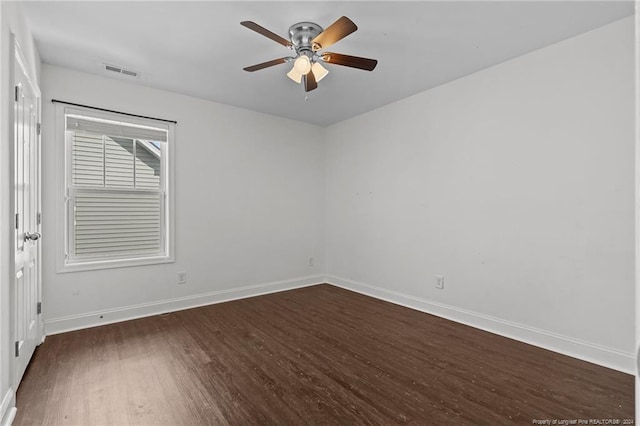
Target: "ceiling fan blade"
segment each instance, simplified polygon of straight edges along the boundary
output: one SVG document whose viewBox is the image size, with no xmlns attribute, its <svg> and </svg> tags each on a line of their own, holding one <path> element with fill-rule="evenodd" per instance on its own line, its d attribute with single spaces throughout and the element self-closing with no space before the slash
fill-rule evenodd
<svg viewBox="0 0 640 426">
<path fill-rule="evenodd" d="M 305 92 L 308 92 L 317 88 L 318 86 L 314 75 L 312 71 L 310 71 L 304 76 Z"/>
<path fill-rule="evenodd" d="M 287 47 L 292 47 L 292 42 L 282 37 L 251 21 L 242 21 L 240 24 L 268 38 Z"/>
<path fill-rule="evenodd" d="M 365 70 L 370 71 L 374 70 L 376 66 L 378 61 L 374 59 L 353 56 L 330 52 L 322 53 L 322 58 L 324 62 L 332 64 L 345 66 Z"/>
<path fill-rule="evenodd" d="M 345 16 L 342 16 L 312 40 L 312 46 L 315 51 L 328 47 L 350 34 L 356 31 L 358 28 L 350 19 Z"/>
<path fill-rule="evenodd" d="M 246 71 L 252 72 L 266 68 L 276 65 L 288 62 L 289 58 L 285 57 L 284 57 L 262 63 L 247 67 L 243 68 Z"/>
</svg>

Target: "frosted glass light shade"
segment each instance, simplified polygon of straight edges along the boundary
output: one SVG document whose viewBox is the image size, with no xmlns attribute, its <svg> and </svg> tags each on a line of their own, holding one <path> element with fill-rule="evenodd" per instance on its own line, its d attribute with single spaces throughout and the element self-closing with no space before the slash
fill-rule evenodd
<svg viewBox="0 0 640 426">
<path fill-rule="evenodd" d="M 316 82 L 318 82 L 324 78 L 329 72 L 327 69 L 322 66 L 319 62 L 315 62 L 311 67 L 311 69 L 314 75 Z"/>
<path fill-rule="evenodd" d="M 287 74 L 288 77 L 294 81 L 299 84 L 301 84 L 302 76 L 296 69 L 295 64 L 294 66 Z"/>
<path fill-rule="evenodd" d="M 309 59 L 305 54 L 301 55 L 295 60 L 294 64 L 294 68 L 298 73 L 302 75 L 306 75 L 311 69 L 311 64 Z"/>
</svg>

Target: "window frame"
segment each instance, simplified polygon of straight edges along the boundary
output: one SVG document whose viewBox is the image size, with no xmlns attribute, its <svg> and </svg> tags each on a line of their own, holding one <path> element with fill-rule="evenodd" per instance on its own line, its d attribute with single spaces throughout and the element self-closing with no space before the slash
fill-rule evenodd
<svg viewBox="0 0 640 426">
<path fill-rule="evenodd" d="M 57 158 L 57 173 L 58 187 L 56 227 L 57 245 L 57 273 L 150 265 L 175 262 L 174 210 L 174 197 L 175 179 L 174 164 L 175 142 L 175 124 L 171 123 L 110 112 L 106 112 L 88 108 L 56 103 L 55 134 Z M 74 187 L 72 179 L 72 145 L 67 139 L 66 116 L 73 114 L 167 130 L 167 142 L 162 152 L 167 155 L 162 160 L 161 186 L 164 186 L 164 202 L 162 206 L 161 241 L 161 253 L 149 255 L 133 255 L 129 257 L 110 258 L 74 258 L 69 255 L 73 242 L 73 215 L 71 211 L 71 196 L 80 191 L 110 191 L 107 189 Z M 112 191 L 132 193 L 140 191 L 135 189 L 114 189 Z"/>
</svg>

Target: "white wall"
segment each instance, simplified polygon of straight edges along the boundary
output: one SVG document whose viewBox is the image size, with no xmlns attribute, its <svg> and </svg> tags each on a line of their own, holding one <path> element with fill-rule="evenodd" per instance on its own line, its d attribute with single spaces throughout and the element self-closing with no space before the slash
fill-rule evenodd
<svg viewBox="0 0 640 426">
<path fill-rule="evenodd" d="M 323 226 L 324 152 L 321 129 L 314 126 L 124 82 L 120 80 L 86 74 L 43 64 L 42 77 L 43 101 L 43 245 L 44 257 L 43 272 L 45 328 L 47 333 L 247 295 L 321 282 L 324 256 Z M 53 98 L 126 112 L 177 120 L 175 145 L 176 263 L 74 273 L 56 273 L 55 250 L 63 243 L 55 239 L 55 228 L 62 223 L 56 212 L 56 201 L 61 198 L 55 182 L 61 178 L 55 162 L 56 153 L 63 148 L 56 145 Z M 187 271 L 187 285 L 177 285 L 178 271 Z M 315 257 L 314 267 L 308 265 L 308 257 Z"/>
<path fill-rule="evenodd" d="M 327 265 L 330 282 L 446 316 L 634 373 L 634 77 L 633 18 L 627 18 L 327 128 Z M 445 290 L 434 289 L 434 275 L 445 275 Z"/>
<path fill-rule="evenodd" d="M 13 124 L 9 122 L 9 112 L 13 105 L 13 86 L 11 68 L 14 52 L 10 42 L 12 33 L 19 45 L 32 72 L 32 77 L 38 82 L 40 67 L 40 60 L 30 32 L 20 8 L 20 4 L 9 2 L 0 2 L 0 141 L 0 214 L 0 424 L 9 421 L 15 404 L 14 391 L 12 384 L 12 349 L 11 314 L 10 303 L 11 297 L 10 284 L 13 279 L 10 265 L 12 230 L 13 219 L 9 201 L 13 195 L 13 190 L 10 186 L 10 166 L 13 159 L 10 155 L 11 131 Z"/>
</svg>

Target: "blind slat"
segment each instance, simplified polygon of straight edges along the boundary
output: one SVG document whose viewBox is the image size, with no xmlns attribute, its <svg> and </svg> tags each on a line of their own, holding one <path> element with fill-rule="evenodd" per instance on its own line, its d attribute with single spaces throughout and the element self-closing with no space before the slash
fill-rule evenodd
<svg viewBox="0 0 640 426">
<path fill-rule="evenodd" d="M 76 234 L 80 239 L 80 236 L 93 236 L 98 235 L 97 232 L 99 230 L 101 238 L 111 238 L 110 235 L 114 234 L 117 238 L 122 233 L 121 231 L 122 227 L 118 229 L 102 229 L 98 230 L 94 229 L 78 230 L 77 229 Z M 156 238 L 160 234 L 158 230 L 150 229 L 146 232 L 142 232 L 142 230 L 129 229 L 131 231 L 126 233 L 128 237 L 143 238 L 148 237 L 152 237 Z"/>
<path fill-rule="evenodd" d="M 158 238 L 134 239 L 118 239 L 114 238 L 108 239 L 103 238 L 91 239 L 90 240 L 80 238 L 76 240 L 76 247 L 80 247 L 84 249 L 114 247 L 142 247 L 159 246 Z"/>
<path fill-rule="evenodd" d="M 103 258 L 107 256 L 110 257 L 116 257 L 118 258 L 127 256 L 152 255 L 158 252 L 158 247 L 151 247 L 153 248 L 148 248 L 125 250 L 121 248 L 103 248 L 99 250 L 94 250 L 88 253 L 75 254 L 79 258 Z"/>
</svg>

